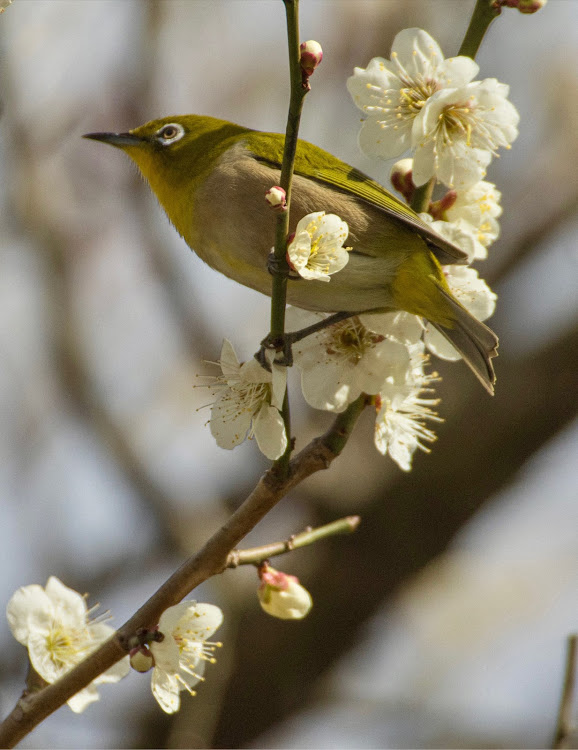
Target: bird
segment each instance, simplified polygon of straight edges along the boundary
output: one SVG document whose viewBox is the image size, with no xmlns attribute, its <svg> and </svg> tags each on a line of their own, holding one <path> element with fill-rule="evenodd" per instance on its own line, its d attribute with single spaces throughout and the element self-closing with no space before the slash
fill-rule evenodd
<svg viewBox="0 0 578 750">
<path fill-rule="evenodd" d="M 427 320 L 455 347 L 486 390 L 493 395 L 495 376 L 492 360 L 497 354 L 498 338 L 492 330 L 466 310 L 450 291 L 442 266 L 469 262 L 464 251 L 440 236 L 407 205 L 374 180 L 323 149 L 300 139 L 297 145 L 291 194 L 289 232 L 294 232 L 299 219 L 318 210 L 337 215 L 348 224 L 349 263 L 328 282 L 288 278 L 287 303 L 300 308 L 327 313 L 351 313 L 405 311 Z M 198 115 L 175 115 L 153 120 L 126 132 L 89 132 L 83 137 L 118 147 L 132 159 L 173 225 L 192 250 L 213 269 L 246 286 L 270 296 L 273 287 L 267 261 L 275 240 L 276 216 L 263 197 L 270 188 L 279 184 L 285 136 L 256 130 L 213 117 Z"/>
</svg>

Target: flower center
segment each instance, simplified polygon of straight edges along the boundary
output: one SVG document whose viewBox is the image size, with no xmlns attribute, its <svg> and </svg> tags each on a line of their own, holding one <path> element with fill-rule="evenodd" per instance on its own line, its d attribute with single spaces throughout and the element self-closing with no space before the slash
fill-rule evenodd
<svg viewBox="0 0 578 750">
<path fill-rule="evenodd" d="M 397 68 L 397 76 L 401 86 L 397 88 L 385 88 L 372 84 L 367 83 L 367 88 L 375 104 L 365 105 L 364 110 L 369 114 L 379 115 L 382 128 L 391 127 L 398 129 L 400 122 L 411 123 L 420 112 L 429 98 L 442 87 L 436 80 L 419 73 L 411 75 L 399 60 L 397 55 L 393 52 L 392 59 Z"/>
<path fill-rule="evenodd" d="M 222 642 L 211 642 L 198 639 L 198 633 L 192 629 L 188 629 L 184 632 L 177 630 L 173 633 L 173 637 L 179 649 L 179 668 L 188 674 L 200 681 L 204 681 L 204 677 L 196 671 L 200 661 L 204 661 L 212 664 L 216 663 L 216 659 L 213 655 L 216 649 L 222 646 Z M 176 677 L 180 684 L 193 696 L 196 694 L 184 679 L 177 672 Z"/>
<path fill-rule="evenodd" d="M 326 350 L 329 355 L 346 360 L 353 364 L 357 364 L 368 350 L 372 349 L 379 343 L 383 341 L 385 337 L 368 330 L 361 322 L 357 316 L 337 324 L 328 329 L 328 340 L 326 346 Z"/>
<path fill-rule="evenodd" d="M 442 148 L 452 144 L 456 137 L 465 137 L 467 146 L 471 145 L 472 126 L 474 121 L 474 110 L 470 101 L 463 103 L 456 103 L 448 105 L 439 115 L 437 128 L 438 134 L 438 146 Z"/>
<path fill-rule="evenodd" d="M 49 632 L 46 637 L 46 649 L 54 665 L 59 669 L 75 664 L 90 652 L 90 647 L 92 639 L 87 629 L 82 631 L 64 628 L 60 625 L 55 623 Z"/>
</svg>

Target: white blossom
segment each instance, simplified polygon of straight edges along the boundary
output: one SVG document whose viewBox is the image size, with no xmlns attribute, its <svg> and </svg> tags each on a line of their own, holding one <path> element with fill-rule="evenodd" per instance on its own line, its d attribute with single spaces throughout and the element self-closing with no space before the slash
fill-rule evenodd
<svg viewBox="0 0 578 750">
<path fill-rule="evenodd" d="M 32 668 L 48 683 L 53 683 L 79 663 L 115 632 L 112 627 L 89 618 L 91 611 L 87 608 L 85 597 L 67 587 L 58 578 L 51 576 L 44 587 L 34 584 L 19 588 L 7 604 L 7 618 L 14 637 L 27 648 Z M 118 682 L 129 672 L 128 656 L 96 678 L 92 683 L 68 700 L 69 707 L 75 712 L 80 713 L 91 703 L 99 699 L 97 684 Z"/>
<path fill-rule="evenodd" d="M 213 652 L 220 644 L 208 640 L 223 622 L 223 614 L 219 607 L 211 604 L 197 603 L 193 601 L 185 601 L 164 611 L 159 621 L 158 629 L 164 636 L 163 641 L 151 643 L 149 647 L 155 662 L 151 680 L 151 688 L 154 696 L 162 709 L 169 714 L 177 712 L 180 707 L 180 692 L 185 690 L 195 696 L 193 688 L 203 677 L 205 662 L 214 663 Z"/>
<path fill-rule="evenodd" d="M 430 452 L 424 443 L 433 442 L 436 438 L 434 432 L 423 424 L 427 420 L 438 422 L 442 421 L 431 407 L 437 405 L 438 400 L 420 397 L 421 386 L 416 386 L 405 395 L 401 390 L 391 396 L 381 396 L 376 399 L 377 415 L 376 419 L 374 441 L 377 449 L 384 455 L 388 454 L 398 465 L 404 471 L 410 471 L 414 452 L 418 448 L 425 452 Z"/>
<path fill-rule="evenodd" d="M 315 408 L 337 412 L 341 412 L 362 393 L 377 394 L 387 379 L 404 382 L 410 359 L 407 347 L 392 337 L 369 329 L 361 321 L 360 317 L 354 316 L 310 335 L 293 345 L 294 362 L 300 370 L 302 390 L 306 401 Z M 325 318 L 323 314 L 289 308 L 287 312 L 287 329 L 298 329 L 315 323 Z M 390 316 L 382 325 L 391 326 L 394 319 Z M 382 318 L 386 316 L 364 316 L 364 318 Z M 375 320 L 373 326 L 379 327 Z"/>
<path fill-rule="evenodd" d="M 484 321 L 492 315 L 495 309 L 497 296 L 479 276 L 477 270 L 464 266 L 446 266 L 444 270 L 448 284 L 452 293 L 469 312 L 480 321 Z M 428 326 L 424 335 L 425 344 L 430 351 L 442 359 L 453 361 L 459 360 L 461 356 L 453 346 L 433 327 Z"/>
<path fill-rule="evenodd" d="M 463 219 L 459 218 L 454 221 L 434 220 L 430 214 L 420 213 L 420 218 L 431 226 L 437 233 L 457 246 L 467 254 L 469 262 L 487 257 L 487 250 L 478 240 L 473 226 Z"/>
<path fill-rule="evenodd" d="M 442 90 L 432 95 L 414 121 L 412 132 L 412 145 L 415 149 L 412 175 L 414 183 L 418 186 L 425 184 L 433 176 L 450 187 L 458 189 L 466 188 L 481 180 L 485 175 L 486 168 L 499 147 L 509 148 L 511 142 L 517 137 L 519 117 L 517 110 L 508 100 L 509 87 L 492 78 Z"/>
<path fill-rule="evenodd" d="M 348 237 L 348 225 L 334 214 L 326 214 L 322 211 L 309 214 L 304 217 L 298 222 L 294 237 L 289 244 L 287 250 L 288 261 L 293 269 L 302 277 L 309 280 L 330 281 L 330 276 L 345 267 L 349 259 L 348 250 L 342 246 Z"/>
<path fill-rule="evenodd" d="M 484 181 L 479 181 L 468 189 L 457 191 L 454 204 L 445 211 L 444 217 L 445 221 L 454 222 L 461 220 L 467 222 L 472 228 L 475 240 L 479 243 L 476 249 L 475 258 L 480 259 L 487 257 L 487 249 L 491 243 L 495 241 L 499 235 L 499 225 L 497 218 L 502 214 L 502 208 L 499 203 L 501 198 L 501 194 L 494 184 Z"/>
<path fill-rule="evenodd" d="M 355 103 L 367 117 L 362 126 L 359 137 L 360 148 L 369 156 L 378 156 L 387 159 L 397 157 L 413 145 L 412 129 L 416 119 L 431 96 L 442 89 L 460 87 L 470 82 L 478 73 L 479 67 L 471 58 L 463 56 L 445 59 L 437 42 L 426 32 L 417 28 L 404 29 L 396 35 L 392 47 L 391 62 L 379 57 L 371 60 L 366 69 L 354 68 L 354 75 L 347 80 L 347 87 Z"/>
<path fill-rule="evenodd" d="M 259 573 L 261 583 L 258 589 L 258 596 L 261 607 L 268 614 L 275 617 L 288 620 L 303 619 L 309 612 L 313 604 L 312 596 L 299 582 L 297 577 L 286 574 L 267 565 Z"/>
<path fill-rule="evenodd" d="M 286 368 L 271 362 L 271 372 L 266 371 L 254 358 L 240 365 L 231 343 L 225 339 L 222 348 L 220 363 L 223 375 L 217 379 L 216 385 L 220 392 L 211 409 L 210 430 L 219 446 L 226 449 L 231 449 L 243 442 L 247 436 L 254 436 L 260 449 L 269 460 L 275 460 L 283 454 L 287 446 L 287 438 L 284 424 L 280 411 L 282 407 L 286 385 Z"/>
</svg>

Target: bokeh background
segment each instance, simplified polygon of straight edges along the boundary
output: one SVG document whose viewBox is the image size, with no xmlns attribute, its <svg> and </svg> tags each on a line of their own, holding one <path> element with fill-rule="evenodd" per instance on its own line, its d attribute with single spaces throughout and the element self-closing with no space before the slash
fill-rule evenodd
<svg viewBox="0 0 578 750">
<path fill-rule="evenodd" d="M 224 645 L 197 696 L 171 719 L 151 699 L 148 676 L 133 674 L 117 686 L 103 686 L 100 702 L 78 717 L 64 706 L 21 744 L 25 748 L 120 747 L 544 747 L 551 741 L 562 680 L 565 638 L 578 627 L 577 324 L 578 2 L 551 0 L 539 14 L 527 17 L 508 9 L 494 22 L 479 54 L 480 77 L 496 77 L 511 85 L 511 98 L 521 113 L 520 137 L 488 172 L 503 194 L 502 234 L 480 272 L 500 295 L 492 323 L 501 340 L 496 397 L 488 398 L 462 364 L 434 363 L 443 376 L 440 411 L 445 421 L 430 455 L 418 454 L 408 475 L 373 449 L 371 417 L 365 414 L 340 461 L 296 490 L 252 533 L 246 545 L 270 542 L 343 515 L 358 513 L 364 518 L 357 534 L 315 546 L 277 561 L 286 571 L 299 575 L 315 597 L 315 608 L 303 623 L 273 621 L 258 608 L 254 570 L 229 571 L 194 595 L 225 610 Z M 0 18 L 0 531 L 2 607 L 20 584 L 43 583 L 52 574 L 111 610 L 118 625 L 239 505 L 266 465 L 252 441 L 229 453 L 216 447 L 206 425 L 210 396 L 198 375 L 215 372 L 202 361 L 217 359 L 225 335 L 247 359 L 267 330 L 268 300 L 211 272 L 181 242 L 123 154 L 79 137 L 87 131 L 124 130 L 165 114 L 193 112 L 218 116 L 263 130 L 284 131 L 288 94 L 284 9 L 279 0 L 17 0 Z M 301 37 L 320 40 L 325 56 L 305 105 L 301 135 L 385 182 L 391 164 L 368 161 L 356 148 L 359 114 L 345 90 L 346 77 L 377 54 L 388 57 L 393 37 L 402 27 L 421 26 L 435 36 L 448 56 L 457 53 L 474 0 L 301 0 Z M 23 686 L 27 659 L 2 618 L 0 625 L 0 704 L 3 715 L 11 709 Z M 293 397 L 298 446 L 325 429 L 329 416 L 306 409 Z"/>
</svg>

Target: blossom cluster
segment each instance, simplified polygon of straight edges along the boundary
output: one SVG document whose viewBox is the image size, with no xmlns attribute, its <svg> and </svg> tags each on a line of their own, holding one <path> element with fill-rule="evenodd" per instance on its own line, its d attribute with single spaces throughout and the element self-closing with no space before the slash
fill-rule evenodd
<svg viewBox="0 0 578 750">
<path fill-rule="evenodd" d="M 474 80 L 480 68 L 469 56 L 445 59 L 437 42 L 422 29 L 405 29 L 394 38 L 391 60 L 373 58 L 366 69 L 356 68 L 346 84 L 354 100 L 365 116 L 358 141 L 364 153 L 389 159 L 410 150 L 413 157 L 400 160 L 391 171 L 392 183 L 410 203 L 416 188 L 433 178 L 450 188 L 419 216 L 432 230 L 464 251 L 469 264 L 486 258 L 490 244 L 499 236 L 500 192 L 483 178 L 487 166 L 500 147 L 508 148 L 517 135 L 518 113 L 507 98 L 508 87 L 494 79 Z M 343 411 L 362 394 L 368 394 L 376 409 L 375 444 L 380 453 L 389 455 L 402 470 L 410 470 L 415 449 L 426 450 L 435 437 L 430 423 L 439 421 L 431 388 L 438 375 L 426 372 L 430 352 L 445 360 L 460 360 L 461 354 L 435 329 L 408 312 L 361 314 L 321 327 L 328 315 L 291 308 L 287 312 L 287 330 L 294 331 L 316 325 L 317 331 L 293 344 L 293 361 L 300 371 L 303 396 L 313 408 L 336 412 Z M 272 460 L 281 456 L 288 446 L 281 411 L 286 379 L 285 370 L 271 359 L 267 371 L 254 360 L 241 364 L 226 340 L 221 357 L 222 376 L 217 384 L 222 388 L 211 412 L 211 429 L 219 445 L 230 449 L 253 433 L 261 450 Z M 306 283 L 312 280 L 327 283 L 348 264 L 350 248 L 344 247 L 350 229 L 340 217 L 319 210 L 302 218 L 287 242 L 287 261 L 292 271 Z M 496 296 L 470 265 L 453 265 L 442 268 L 451 293 L 477 320 L 484 321 L 494 313 Z M 275 186 L 266 197 L 273 210 L 285 209 L 284 194 Z"/>
<path fill-rule="evenodd" d="M 117 682 L 128 674 L 132 665 L 137 671 L 146 671 L 153 666 L 151 686 L 154 697 L 165 712 L 173 713 L 180 708 L 180 692 L 185 690 L 194 696 L 192 687 L 202 679 L 205 663 L 214 663 L 213 651 L 219 644 L 208 640 L 222 623 L 223 615 L 220 609 L 214 605 L 185 601 L 164 611 L 152 636 L 150 645 L 135 649 L 135 653 L 122 659 L 100 675 L 90 684 L 68 700 L 68 706 L 78 714 L 99 698 L 97 687 L 101 684 Z M 39 678 L 49 684 L 57 681 L 114 634 L 114 629 L 101 621 L 90 618 L 94 609 L 87 609 L 86 598 L 63 584 L 58 578 L 50 576 L 45 587 L 35 584 L 21 587 L 11 597 L 6 610 L 7 619 L 14 637 L 27 648 L 31 667 Z"/>
<path fill-rule="evenodd" d="M 397 34 L 392 45 L 391 61 L 378 57 L 372 59 L 366 68 L 356 68 L 346 84 L 355 103 L 366 117 L 359 135 L 359 147 L 368 155 L 387 159 L 399 156 L 410 149 L 414 152 L 413 183 L 419 187 L 433 178 L 452 188 L 467 189 L 484 178 L 488 164 L 501 146 L 507 149 L 518 134 L 519 113 L 508 100 L 509 87 L 495 79 L 473 81 L 480 68 L 471 58 L 463 56 L 445 59 L 437 42 L 426 32 L 420 29 L 405 29 Z"/>
</svg>

